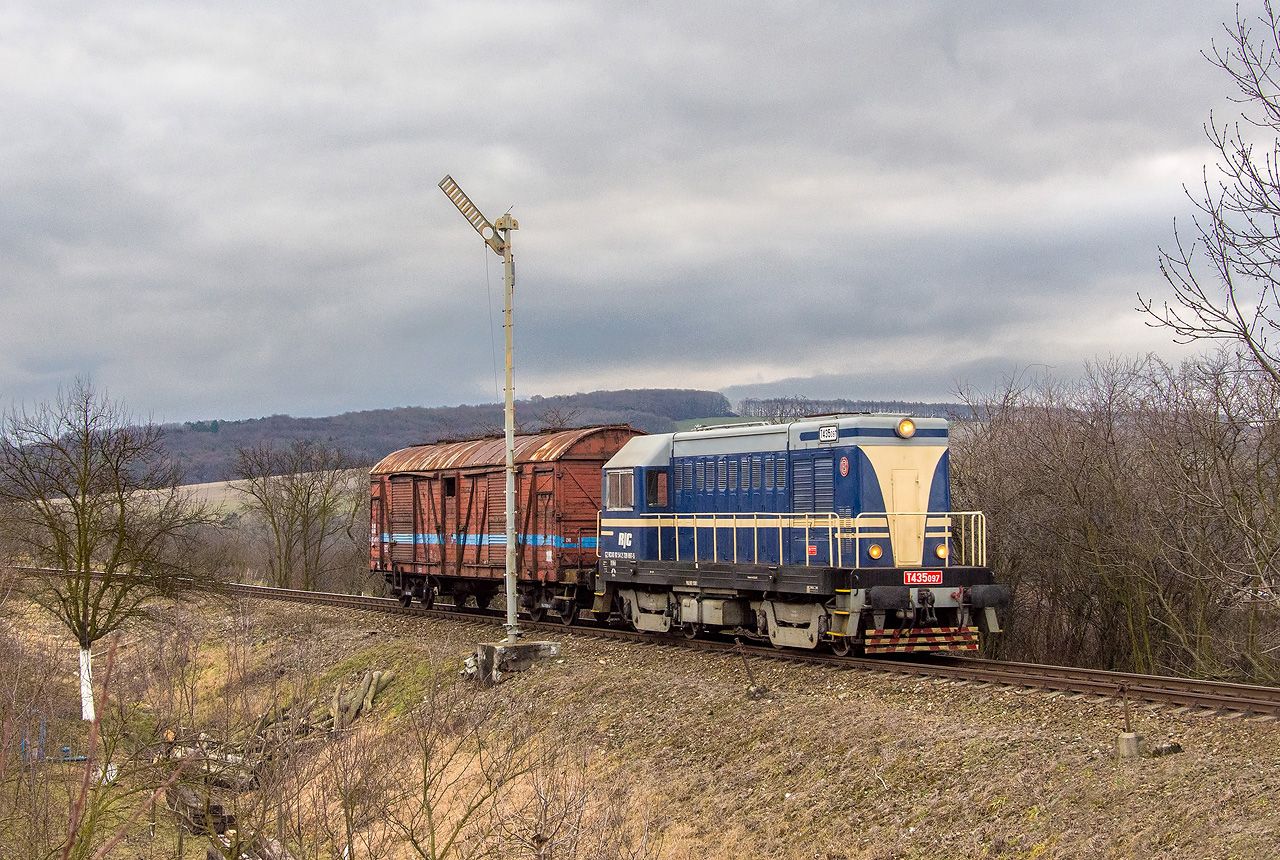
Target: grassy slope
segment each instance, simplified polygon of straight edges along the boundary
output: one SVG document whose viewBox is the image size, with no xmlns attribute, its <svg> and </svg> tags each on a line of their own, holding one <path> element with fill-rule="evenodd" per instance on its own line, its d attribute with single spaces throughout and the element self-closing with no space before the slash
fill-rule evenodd
<svg viewBox="0 0 1280 860">
<path fill-rule="evenodd" d="M 698 655 L 677 649 L 562 636 L 564 659 L 544 664 L 502 686 L 501 694 L 532 705 L 534 718 L 556 733 L 567 749 L 586 751 L 591 779 L 603 793 L 628 788 L 632 813 L 663 828 L 663 857 L 914 858 L 938 857 L 1272 857 L 1280 834 L 1279 725 L 1137 709 L 1138 730 L 1151 739 L 1177 738 L 1188 751 L 1164 758 L 1117 763 L 1109 751 L 1122 721 L 1116 704 L 1055 696 L 758 661 L 754 670 L 771 693 L 762 701 L 748 700 L 742 663 L 735 657 Z M 256 602 L 245 611 L 214 603 L 201 608 L 195 634 L 209 647 L 208 682 L 214 684 L 225 635 L 250 627 L 252 674 L 263 679 L 297 672 L 304 664 L 324 689 L 374 668 L 395 668 L 400 675 L 370 721 L 391 738 L 399 715 L 420 700 L 426 673 L 456 666 L 475 641 L 495 634 L 497 628 Z M 121 858 L 157 850 L 139 834 Z M 71 678 L 73 654 L 68 648 L 66 674 Z"/>
<path fill-rule="evenodd" d="M 539 712 L 574 748 L 585 748 L 601 785 L 627 783 L 666 827 L 664 857 L 934 857 L 944 853 L 973 857 L 1271 856 L 1280 832 L 1278 726 L 1138 709 L 1138 730 L 1151 739 L 1178 738 L 1188 752 L 1164 758 L 1118 763 L 1110 751 L 1122 719 L 1115 705 L 1039 694 L 762 662 L 755 669 L 772 694 L 762 702 L 747 699 L 744 671 L 737 658 L 691 654 L 682 650 L 564 637 L 564 656 L 506 684 L 508 695 L 539 703 Z M 400 703 L 413 701 L 414 664 L 434 665 L 443 650 L 459 659 L 485 630 L 463 624 L 309 612 L 316 653 L 345 660 L 345 671 L 395 664 L 404 674 L 395 694 Z M 263 604 L 254 611 L 268 627 L 303 610 Z"/>
</svg>

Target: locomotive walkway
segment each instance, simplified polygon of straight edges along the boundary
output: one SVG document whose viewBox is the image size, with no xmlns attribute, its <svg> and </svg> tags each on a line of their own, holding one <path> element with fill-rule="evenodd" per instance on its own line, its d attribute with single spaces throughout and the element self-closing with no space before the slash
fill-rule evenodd
<svg viewBox="0 0 1280 860">
<path fill-rule="evenodd" d="M 964 657 L 937 657 L 922 661 L 917 659 L 844 657 L 822 652 L 785 650 L 718 639 L 693 639 L 584 624 L 567 626 L 559 622 L 533 622 L 523 618 L 522 627 L 578 636 L 619 639 L 652 644 L 675 645 L 699 650 L 742 653 L 756 658 L 822 665 L 875 672 L 938 678 L 953 682 L 980 685 L 988 684 L 1058 692 L 1064 694 L 1207 710 L 1224 716 L 1257 715 L 1280 719 L 1280 688 L 1203 680 Z M 498 626 L 503 620 L 500 613 L 491 611 L 404 607 L 395 599 L 228 583 L 221 583 L 212 591 L 254 599 L 269 599 L 406 615 L 477 621 Z M 47 576 L 55 571 L 22 567 L 21 572 Z"/>
</svg>

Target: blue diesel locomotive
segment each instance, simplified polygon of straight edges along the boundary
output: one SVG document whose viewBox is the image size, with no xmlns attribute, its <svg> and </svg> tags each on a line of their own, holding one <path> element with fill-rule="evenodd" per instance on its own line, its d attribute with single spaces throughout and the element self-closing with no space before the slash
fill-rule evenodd
<svg viewBox="0 0 1280 860">
<path fill-rule="evenodd" d="M 986 562 L 985 519 L 981 513 L 951 511 L 946 420 L 881 414 L 844 414 L 806 418 L 787 424 L 737 424 L 631 438 L 604 466 L 598 536 L 599 560 L 592 608 L 596 617 L 626 621 L 638 630 L 663 633 L 678 629 L 688 636 L 718 630 L 765 639 L 779 646 L 813 648 L 827 642 L 838 653 L 974 651 L 981 633 L 999 632 L 997 610 L 1009 603 L 1009 588 L 995 583 Z"/>
</svg>

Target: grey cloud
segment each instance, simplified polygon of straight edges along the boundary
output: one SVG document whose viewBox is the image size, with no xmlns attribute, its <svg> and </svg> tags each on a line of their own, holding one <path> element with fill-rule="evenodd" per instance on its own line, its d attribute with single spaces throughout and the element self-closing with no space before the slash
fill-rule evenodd
<svg viewBox="0 0 1280 860">
<path fill-rule="evenodd" d="M 727 386 L 818 374 L 904 386 L 1031 360 L 1081 361 L 1125 318 L 1120 349 L 1145 329 L 1132 309 L 1134 289 L 1158 290 L 1154 250 L 1184 207 L 1176 192 L 1205 158 L 1199 125 L 1226 92 L 1199 52 L 1234 9 L 1230 3 L 894 4 L 811 2 L 744 12 L 739 4 L 534 3 L 507 5 L 388 3 L 357 12 L 342 4 L 28 4 L 0 22 L 0 92 L 10 133 L 0 143 L 0 291 L 0 399 L 45 397 L 75 373 L 90 373 L 139 409 L 166 418 L 324 413 L 388 405 L 486 400 L 493 396 L 492 341 L 483 246 L 433 186 L 449 171 L 491 216 L 515 204 L 518 278 L 518 387 L 524 393 L 682 382 Z M 500 298 L 500 266 L 488 260 L 490 290 Z M 832 371 L 832 359 L 861 367 L 853 376 Z"/>
</svg>

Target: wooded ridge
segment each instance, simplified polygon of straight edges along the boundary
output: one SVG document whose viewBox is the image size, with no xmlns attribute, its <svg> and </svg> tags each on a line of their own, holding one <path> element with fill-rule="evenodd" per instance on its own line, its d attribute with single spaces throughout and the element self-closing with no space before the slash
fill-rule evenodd
<svg viewBox="0 0 1280 860">
<path fill-rule="evenodd" d="M 299 418 L 283 415 L 234 421 L 212 420 L 165 425 L 165 447 L 183 467 L 186 481 L 196 483 L 225 480 L 233 476 L 237 450 L 265 443 L 273 446 L 297 439 L 325 440 L 343 448 L 357 465 L 370 465 L 389 452 L 413 444 L 501 433 L 503 424 L 501 403 L 436 407 L 403 407 L 350 412 L 331 417 Z M 594 392 L 552 397 L 534 397 L 517 401 L 516 418 L 519 432 L 533 432 L 555 427 L 626 423 L 649 432 L 673 431 L 677 421 L 733 416 L 728 399 L 718 392 L 682 389 L 636 389 Z"/>
</svg>

